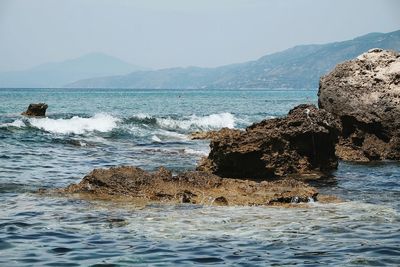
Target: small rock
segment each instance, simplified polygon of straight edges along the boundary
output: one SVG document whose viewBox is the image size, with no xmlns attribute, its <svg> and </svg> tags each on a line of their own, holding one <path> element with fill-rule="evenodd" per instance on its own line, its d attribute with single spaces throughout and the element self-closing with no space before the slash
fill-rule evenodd
<svg viewBox="0 0 400 267">
<path fill-rule="evenodd" d="M 47 109 L 48 107 L 48 105 L 44 103 L 40 103 L 36 104 L 30 104 L 25 112 L 21 113 L 21 115 L 29 116 L 33 116 L 44 117 Z"/>
<path fill-rule="evenodd" d="M 217 205 L 223 206 L 227 206 L 229 204 L 226 198 L 222 196 L 215 198 L 214 203 Z"/>
</svg>

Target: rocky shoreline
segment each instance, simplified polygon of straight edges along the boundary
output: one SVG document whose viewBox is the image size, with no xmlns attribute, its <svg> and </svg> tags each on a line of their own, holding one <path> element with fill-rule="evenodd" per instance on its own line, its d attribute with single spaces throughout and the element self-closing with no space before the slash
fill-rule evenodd
<svg viewBox="0 0 400 267">
<path fill-rule="evenodd" d="M 339 64 L 333 71 L 321 78 L 318 95 L 319 108 L 330 112 L 340 123 L 342 129 L 339 142 L 336 148 L 337 154 L 340 159 L 351 161 L 394 160 L 400 160 L 400 53 L 378 49 L 373 49 L 352 60 Z"/>
<path fill-rule="evenodd" d="M 328 174 L 338 166 L 338 161 L 335 152 L 335 145 L 338 139 L 338 123 L 331 114 L 312 105 L 303 104 L 291 109 L 286 117 L 266 120 L 251 125 L 242 132 L 235 130 L 223 130 L 212 138 L 210 145 L 211 151 L 208 157 L 202 160 L 197 169 L 213 173 L 222 177 L 245 178 L 261 181 L 265 180 L 278 179 L 291 176 L 301 180 L 318 178 Z"/>
<path fill-rule="evenodd" d="M 329 73 L 321 78 L 318 94 L 318 102 L 319 110 L 316 111 L 315 107 L 302 105 L 295 108 L 284 118 L 265 120 L 248 127 L 245 132 L 236 130 L 227 129 L 202 133 L 194 133 L 191 137 L 195 139 L 210 139 L 212 152 L 203 164 L 207 169 L 220 168 L 219 163 L 222 154 L 235 152 L 233 146 L 240 146 L 240 143 L 250 143 L 260 137 L 257 132 L 252 133 L 252 129 L 259 129 L 262 135 L 267 135 L 267 141 L 264 137 L 263 142 L 268 142 L 277 132 L 285 138 L 289 135 L 306 134 L 307 130 L 303 129 L 294 130 L 294 126 L 304 127 L 314 113 L 319 121 L 313 123 L 324 127 L 333 135 L 337 135 L 337 140 L 333 136 L 335 154 L 338 159 L 347 161 L 364 162 L 376 160 L 400 160 L 400 53 L 393 51 L 388 51 L 380 49 L 372 49 L 356 58 L 338 65 Z M 294 111 L 299 112 L 299 108 L 303 110 L 296 118 L 292 118 Z M 328 113 L 327 118 L 318 118 L 320 112 Z M 327 153 L 334 160 L 330 152 L 323 148 L 317 152 Z M 317 134 L 313 128 L 309 133 Z M 312 160 L 312 156 L 308 153 L 307 158 Z M 238 153 L 243 154 L 243 146 Z M 270 152 L 274 152 L 275 148 L 270 148 Z M 301 175 L 300 168 L 296 173 Z M 309 149 L 314 145 L 308 144 Z M 282 128 L 282 123 L 287 125 Z M 321 120 L 327 124 L 321 124 Z M 292 144 L 289 146 L 296 149 Z"/>
<path fill-rule="evenodd" d="M 303 203 L 317 201 L 318 191 L 314 188 L 294 179 L 286 179 L 270 182 L 266 181 L 258 182 L 246 180 L 223 178 L 209 173 L 197 171 L 189 171 L 174 175 L 168 170 L 162 167 L 153 172 L 148 172 L 136 167 L 128 166 L 121 166 L 108 169 L 96 169 L 84 177 L 79 184 L 73 184 L 63 189 L 56 190 L 57 193 L 72 195 L 77 195 L 83 198 L 114 200 L 123 198 L 130 201 L 154 203 L 187 203 L 205 205 L 269 205 Z"/>
<path fill-rule="evenodd" d="M 230 129 L 224 128 L 218 131 L 192 133 L 191 139 L 210 139 L 211 151 L 208 156 L 202 159 L 195 171 L 189 171 L 175 175 L 161 166 L 158 171 L 150 172 L 131 166 L 124 166 L 107 169 L 96 169 L 84 177 L 79 184 L 73 184 L 63 189 L 58 189 L 53 192 L 65 195 L 76 195 L 80 197 L 112 200 L 118 198 L 127 201 L 138 201 L 164 203 L 185 203 L 215 205 L 282 205 L 305 202 L 317 201 L 318 191 L 303 181 L 315 179 L 323 179 L 338 167 L 338 160 L 364 161 L 389 159 L 400 160 L 400 54 L 396 52 L 373 49 L 353 60 L 338 65 L 335 69 L 320 80 L 318 106 L 303 104 L 291 109 L 286 117 L 265 120 L 251 125 L 244 130 Z M 337 200 L 331 197 L 330 201 Z"/>
</svg>

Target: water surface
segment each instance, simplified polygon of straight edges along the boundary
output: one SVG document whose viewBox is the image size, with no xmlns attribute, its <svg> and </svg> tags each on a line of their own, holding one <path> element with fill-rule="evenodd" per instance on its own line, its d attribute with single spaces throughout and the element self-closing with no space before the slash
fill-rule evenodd
<svg viewBox="0 0 400 267">
<path fill-rule="evenodd" d="M 244 90 L 230 91 L 150 90 L 21 89 L 0 89 L 0 217 L 0 266 L 118 266 L 213 265 L 262 266 L 270 265 L 300 266 L 370 266 L 399 265 L 400 217 L 400 177 L 399 164 L 394 162 L 363 164 L 340 163 L 339 169 L 328 179 L 314 184 L 323 193 L 337 195 L 346 201 L 338 204 L 326 204 L 312 203 L 308 206 L 291 209 L 267 207 L 214 207 L 190 205 L 156 205 L 142 206 L 129 203 L 112 203 L 55 197 L 44 197 L 33 193 L 39 188 L 56 188 L 79 182 L 82 177 L 94 168 L 122 165 L 135 165 L 151 171 L 162 164 L 176 172 L 194 168 L 197 161 L 209 151 L 208 142 L 188 140 L 187 134 L 193 131 L 219 129 L 223 127 L 243 128 L 259 120 L 285 115 L 292 107 L 302 103 L 317 103 L 316 91 Z M 25 118 L 19 115 L 29 103 L 44 102 L 49 103 L 48 118 Z"/>
</svg>

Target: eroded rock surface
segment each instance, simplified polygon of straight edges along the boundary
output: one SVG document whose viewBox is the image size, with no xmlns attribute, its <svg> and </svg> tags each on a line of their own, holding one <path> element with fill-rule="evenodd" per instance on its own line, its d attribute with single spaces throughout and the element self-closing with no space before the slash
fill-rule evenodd
<svg viewBox="0 0 400 267">
<path fill-rule="evenodd" d="M 328 111 L 340 120 L 342 128 L 341 137 L 336 149 L 338 157 L 345 160 L 363 161 L 389 159 L 400 160 L 400 53 L 378 49 L 373 49 L 353 60 L 337 65 L 333 71 L 321 78 L 319 90 L 319 107 Z"/>
<path fill-rule="evenodd" d="M 235 130 L 226 130 L 221 134 L 214 137 L 210 142 L 211 151 L 208 157 L 203 159 L 197 169 L 201 171 L 207 171 L 223 177 L 227 177 L 264 180 L 284 177 L 291 175 L 297 178 L 316 178 L 337 168 L 338 163 L 334 148 L 338 138 L 338 130 L 340 126 L 333 116 L 324 110 L 319 110 L 313 105 L 302 104 L 292 109 L 286 117 L 265 120 L 250 126 L 243 132 Z"/>
<path fill-rule="evenodd" d="M 140 200 L 150 202 L 183 203 L 187 203 L 213 205 L 270 205 L 286 203 L 291 203 L 308 202 L 311 200 L 316 200 L 318 193 L 316 189 L 296 180 L 288 179 L 272 182 L 265 181 L 260 183 L 253 181 L 222 178 L 212 174 L 198 171 L 189 171 L 173 176 L 170 171 L 162 167 L 158 171 L 152 172 L 147 172 L 139 168 L 126 166 L 107 169 L 96 169 L 84 177 L 79 184 L 73 184 L 64 189 L 57 190 L 61 194 L 78 194 L 85 197 L 104 199 L 122 198 L 125 200 Z"/>
<path fill-rule="evenodd" d="M 239 134 L 243 131 L 236 129 L 232 129 L 224 127 L 225 128 L 219 129 L 221 130 L 204 131 L 194 132 L 190 134 L 190 138 L 193 140 L 197 140 L 212 139 L 226 135 L 232 135 Z"/>
<path fill-rule="evenodd" d="M 29 116 L 33 116 L 44 117 L 47 109 L 48 107 L 48 105 L 44 103 L 39 103 L 35 104 L 30 104 L 25 112 L 21 113 L 21 115 Z"/>
</svg>

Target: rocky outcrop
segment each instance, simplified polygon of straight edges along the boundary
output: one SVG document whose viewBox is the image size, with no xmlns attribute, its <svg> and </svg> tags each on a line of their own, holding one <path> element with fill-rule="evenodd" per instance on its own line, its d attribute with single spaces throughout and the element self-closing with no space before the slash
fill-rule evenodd
<svg viewBox="0 0 400 267">
<path fill-rule="evenodd" d="M 82 181 L 78 184 L 73 184 L 64 189 L 58 190 L 58 193 L 67 194 L 77 194 L 81 197 L 115 200 L 121 199 L 125 201 L 129 200 L 141 203 L 143 202 L 187 203 L 213 205 L 271 205 L 287 203 L 294 203 L 307 202 L 315 200 L 318 194 L 317 190 L 299 181 L 288 179 L 272 182 L 265 182 L 258 183 L 254 181 L 222 178 L 212 174 L 198 171 L 189 171 L 173 176 L 170 171 L 162 167 L 158 171 L 152 172 L 147 172 L 139 168 L 127 166 L 106 169 L 96 169 L 84 177 Z"/>
<path fill-rule="evenodd" d="M 40 103 L 36 104 L 30 104 L 25 112 L 21 113 L 21 115 L 30 116 L 35 116 L 44 117 L 47 109 L 48 107 L 48 105 L 44 103 Z"/>
<path fill-rule="evenodd" d="M 389 159 L 400 160 L 400 53 L 378 49 L 372 49 L 353 60 L 337 65 L 333 71 L 321 78 L 318 95 L 319 107 L 333 114 L 341 122 L 342 130 L 340 140 L 336 149 L 337 155 L 343 160 L 363 161 Z"/>
<path fill-rule="evenodd" d="M 243 131 L 236 129 L 232 129 L 224 127 L 225 128 L 219 129 L 221 130 L 204 131 L 200 131 L 191 133 L 189 137 L 193 140 L 197 140 L 212 139 L 226 135 L 232 135 L 239 134 Z"/>
<path fill-rule="evenodd" d="M 211 141 L 211 151 L 208 157 L 202 160 L 197 169 L 203 171 L 207 171 L 223 177 L 228 177 L 261 180 L 280 178 L 292 175 L 297 178 L 314 178 L 319 177 L 337 168 L 338 162 L 335 153 L 335 145 L 337 141 L 339 124 L 329 113 L 323 110 L 318 110 L 315 106 L 303 104 L 292 109 L 286 117 L 265 120 L 250 126 L 243 132 L 235 130 L 226 130 L 223 134 L 215 136 Z"/>
</svg>

